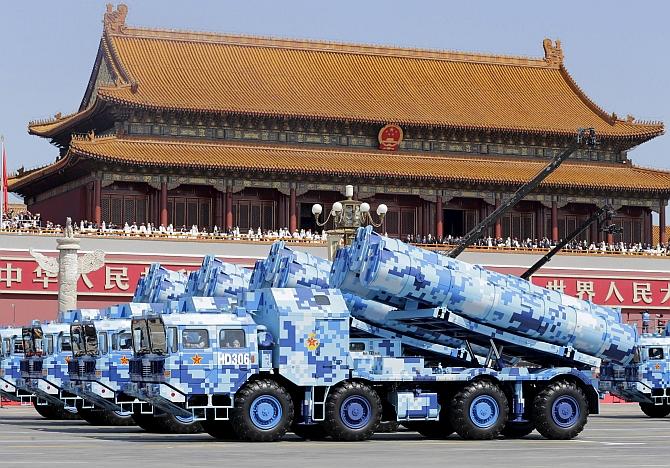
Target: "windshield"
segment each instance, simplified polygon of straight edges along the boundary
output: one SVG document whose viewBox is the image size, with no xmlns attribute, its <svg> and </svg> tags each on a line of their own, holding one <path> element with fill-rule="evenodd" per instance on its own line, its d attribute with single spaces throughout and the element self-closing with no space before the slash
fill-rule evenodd
<svg viewBox="0 0 670 468">
<path fill-rule="evenodd" d="M 162 320 L 160 317 L 156 317 L 147 319 L 150 335 L 151 351 L 156 354 L 167 354 L 166 330 Z"/>
<path fill-rule="evenodd" d="M 159 354 L 167 354 L 166 331 L 161 317 L 153 317 L 146 319 L 134 319 L 131 324 L 132 332 L 132 339 L 133 349 L 136 354 L 146 354 L 150 353 Z"/>
<path fill-rule="evenodd" d="M 23 339 L 22 341 L 26 356 L 41 355 L 43 352 L 43 332 L 41 327 L 27 327 L 23 329 L 23 334 L 22 332 Z"/>
<path fill-rule="evenodd" d="M 84 335 L 84 339 L 86 354 L 91 355 L 99 355 L 99 347 L 95 324 L 91 323 L 83 324 Z"/>
<path fill-rule="evenodd" d="M 147 327 L 146 319 L 134 319 L 131 324 L 132 334 L 132 343 L 133 349 L 136 354 L 148 354 L 150 351 L 150 345 L 148 332 Z"/>
<path fill-rule="evenodd" d="M 78 324 L 72 324 L 70 328 L 73 354 L 76 358 L 85 354 L 85 346 L 84 342 L 82 329 L 82 325 Z"/>
</svg>

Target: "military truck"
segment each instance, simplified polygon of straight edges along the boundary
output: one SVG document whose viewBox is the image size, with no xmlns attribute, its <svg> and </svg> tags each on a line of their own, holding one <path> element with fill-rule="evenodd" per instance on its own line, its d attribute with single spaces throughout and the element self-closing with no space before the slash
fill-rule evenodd
<svg viewBox="0 0 670 468">
<path fill-rule="evenodd" d="M 14 327 L 0 329 L 0 396 L 13 401 L 17 401 L 26 404 L 31 404 L 33 397 L 32 393 L 27 392 L 17 387 L 17 381 L 20 377 L 20 363 L 23 358 L 23 352 L 22 329 Z"/>
<path fill-rule="evenodd" d="M 308 438 L 332 437 L 337 440 L 362 440 L 371 437 L 381 419 L 399 421 L 429 437 L 446 437 L 455 431 L 465 439 L 491 439 L 502 433 L 509 437 L 523 436 L 535 429 L 549 439 L 570 439 L 582 431 L 589 413 L 598 413 L 597 381 L 594 374 L 604 357 L 624 364 L 633 360 L 637 338 L 633 328 L 621 323 L 617 312 L 530 285 L 518 278 L 497 274 L 372 233 L 361 229 L 352 248 L 341 250 L 331 272 L 330 284 L 343 290 L 310 288 L 309 277 L 293 288 L 263 288 L 241 295 L 238 307 L 230 313 L 154 316 L 132 319 L 134 356 L 131 362 L 131 382 L 125 391 L 163 410 L 182 417 L 193 416 L 215 437 L 260 441 L 279 440 L 289 429 Z M 266 277 L 268 264 L 276 261 L 258 262 L 251 278 Z M 363 338 L 385 340 L 390 346 L 365 349 Z M 347 302 L 342 290 L 354 295 L 361 309 Z M 392 352 L 402 345 L 402 356 Z M 306 277 L 310 269 L 297 269 Z"/>
<path fill-rule="evenodd" d="M 49 419 L 69 419 L 78 418 L 76 401 L 78 397 L 64 390 L 64 385 L 68 380 L 67 366 L 72 353 L 69 325 L 64 323 L 48 323 L 42 324 L 36 322 L 29 326 L 22 328 L 22 341 L 24 353 L 20 361 L 20 376 L 16 381 L 16 386 L 20 391 L 34 395 L 34 405 L 39 414 Z"/>
<path fill-rule="evenodd" d="M 628 402 L 636 402 L 647 416 L 654 418 L 661 418 L 670 414 L 670 337 L 666 335 L 654 334 L 645 334 L 640 337 L 638 359 L 628 365 L 624 365 L 614 362 L 605 363 L 601 368 L 600 375 L 600 388 L 601 392 L 607 392 Z"/>
</svg>

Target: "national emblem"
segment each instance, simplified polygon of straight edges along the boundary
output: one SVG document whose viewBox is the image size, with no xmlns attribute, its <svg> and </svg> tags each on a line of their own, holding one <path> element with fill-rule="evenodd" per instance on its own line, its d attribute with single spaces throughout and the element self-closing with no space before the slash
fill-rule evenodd
<svg viewBox="0 0 670 468">
<path fill-rule="evenodd" d="M 125 355 L 120 358 L 120 364 L 124 365 L 128 365 L 129 361 L 128 357 L 125 356 Z"/>
<path fill-rule="evenodd" d="M 393 124 L 388 124 L 381 128 L 378 135 L 379 149 L 383 150 L 392 151 L 396 151 L 399 147 L 399 145 L 403 138 L 403 132 L 401 128 L 397 125 Z"/>
<path fill-rule="evenodd" d="M 197 354 L 195 354 L 195 355 L 191 357 L 193 364 L 200 364 L 203 358 Z"/>
</svg>

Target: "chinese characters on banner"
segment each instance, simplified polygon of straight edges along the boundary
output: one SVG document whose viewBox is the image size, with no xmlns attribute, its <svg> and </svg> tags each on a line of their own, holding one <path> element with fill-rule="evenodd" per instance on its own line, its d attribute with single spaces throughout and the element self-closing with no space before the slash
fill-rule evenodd
<svg viewBox="0 0 670 468">
<path fill-rule="evenodd" d="M 571 277 L 533 276 L 533 284 L 566 293 L 584 300 L 589 300 L 597 304 L 613 306 L 642 308 L 655 307 L 670 307 L 670 279 L 639 279 L 631 277 L 621 278 L 587 277 Z"/>
<path fill-rule="evenodd" d="M 117 295 L 122 299 L 133 294 L 139 278 L 148 270 L 150 263 L 109 262 L 99 270 L 81 276 L 78 285 L 78 294 L 103 295 Z M 58 294 L 58 284 L 57 275 L 44 272 L 34 260 L 30 259 L 24 260 L 0 260 L 0 292 L 31 292 L 39 294 L 49 293 Z M 188 265 L 177 265 L 163 264 L 166 268 L 174 270 L 192 271 L 199 268 L 199 264 Z"/>
</svg>

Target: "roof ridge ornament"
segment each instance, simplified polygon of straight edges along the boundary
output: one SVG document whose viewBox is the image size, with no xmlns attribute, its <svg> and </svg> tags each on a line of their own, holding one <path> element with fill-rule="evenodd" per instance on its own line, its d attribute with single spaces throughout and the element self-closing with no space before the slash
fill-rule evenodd
<svg viewBox="0 0 670 468">
<path fill-rule="evenodd" d="M 559 67 L 563 65 L 563 59 L 564 57 L 562 49 L 560 40 L 556 40 L 555 43 L 549 38 L 545 38 L 543 41 L 543 46 L 545 54 L 545 61 L 551 66 Z"/>
<path fill-rule="evenodd" d="M 105 30 L 107 30 L 113 33 L 124 33 L 126 26 L 125 21 L 128 10 L 127 4 L 119 3 L 115 12 L 113 8 L 113 4 L 110 3 L 106 5 L 106 11 L 104 15 L 103 22 Z"/>
</svg>

